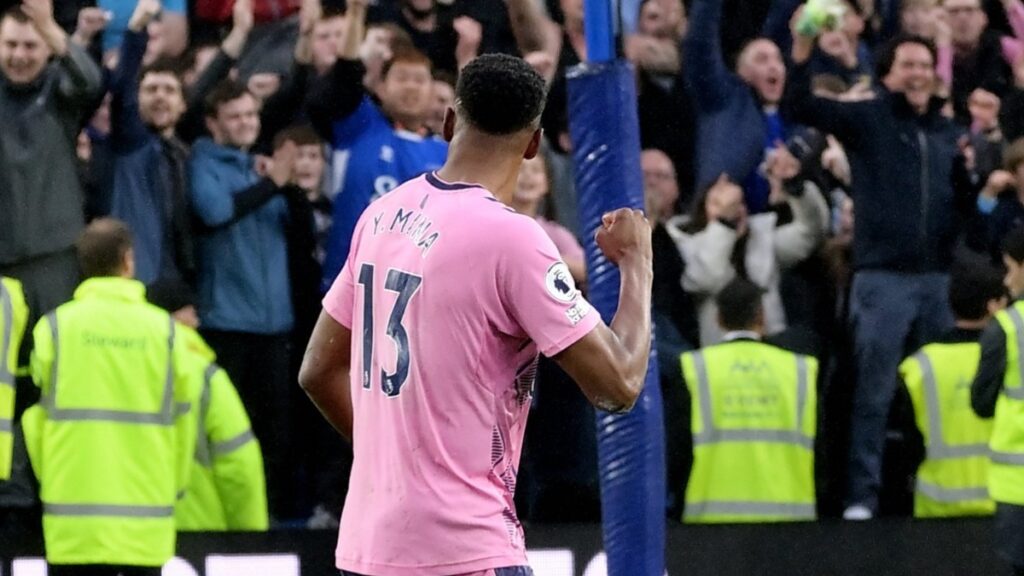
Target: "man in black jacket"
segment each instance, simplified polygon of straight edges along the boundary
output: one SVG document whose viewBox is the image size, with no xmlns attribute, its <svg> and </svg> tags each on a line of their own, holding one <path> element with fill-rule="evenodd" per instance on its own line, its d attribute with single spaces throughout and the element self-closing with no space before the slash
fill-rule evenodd
<svg viewBox="0 0 1024 576">
<path fill-rule="evenodd" d="M 816 39 L 794 33 L 790 107 L 798 120 L 836 136 L 848 150 L 852 167 L 853 195 L 857 213 L 853 246 L 855 273 L 851 295 L 851 318 L 858 375 L 853 407 L 846 518 L 863 520 L 876 514 L 887 415 L 895 390 L 896 370 L 907 345 L 916 346 L 942 335 L 953 323 L 946 297 L 949 285 L 948 271 L 962 214 L 971 209 L 970 187 L 953 185 L 959 171 L 958 128 L 939 112 L 944 102 L 932 96 L 935 83 L 935 51 L 928 41 L 912 37 L 896 37 L 878 59 L 878 76 L 882 81 L 875 97 L 854 102 L 841 102 L 812 96 L 807 63 Z"/>
</svg>

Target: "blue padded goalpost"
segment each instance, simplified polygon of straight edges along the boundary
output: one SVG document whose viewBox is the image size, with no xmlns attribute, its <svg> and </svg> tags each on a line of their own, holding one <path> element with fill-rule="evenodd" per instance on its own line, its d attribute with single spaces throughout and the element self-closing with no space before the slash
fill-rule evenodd
<svg viewBox="0 0 1024 576">
<path fill-rule="evenodd" d="M 619 296 L 619 270 L 604 258 L 593 239 L 605 212 L 626 206 L 644 208 L 635 77 L 632 65 L 618 57 L 616 33 L 618 17 L 615 0 L 585 0 L 584 21 L 588 61 L 568 71 L 569 120 L 581 221 L 587 255 L 589 298 L 607 323 L 614 316 Z M 597 413 L 598 452 L 604 543 L 610 576 L 663 576 L 665 569 L 665 471 L 662 402 L 653 344 L 644 390 L 634 409 L 628 414 Z"/>
</svg>

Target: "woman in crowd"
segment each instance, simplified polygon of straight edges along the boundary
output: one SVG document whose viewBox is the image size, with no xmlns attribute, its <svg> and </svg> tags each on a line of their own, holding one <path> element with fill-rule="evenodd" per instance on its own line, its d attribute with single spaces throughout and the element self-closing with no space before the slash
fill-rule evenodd
<svg viewBox="0 0 1024 576">
<path fill-rule="evenodd" d="M 553 203 L 547 200 L 551 187 L 552 180 L 546 155 L 542 153 L 530 160 L 524 161 L 519 174 L 512 207 L 519 213 L 535 218 L 554 243 L 574 279 L 578 285 L 584 283 L 586 278 L 585 259 L 583 249 L 577 239 L 570 231 L 555 220 Z"/>
<path fill-rule="evenodd" d="M 685 263 L 685 270 L 682 280 L 683 287 L 697 298 L 702 347 L 717 343 L 723 335 L 718 325 L 715 295 L 736 276 L 746 277 L 764 290 L 765 321 L 768 334 L 776 334 L 786 329 L 786 317 L 779 291 L 780 272 L 799 263 L 812 254 L 824 237 L 829 220 L 829 210 L 816 185 L 797 178 L 800 168 L 799 162 L 780 144 L 763 167 L 771 185 L 774 210 L 752 216 L 748 216 L 741 187 L 723 175 L 699 197 L 689 218 L 674 235 Z M 791 214 L 791 221 L 783 219 L 786 206 Z"/>
</svg>

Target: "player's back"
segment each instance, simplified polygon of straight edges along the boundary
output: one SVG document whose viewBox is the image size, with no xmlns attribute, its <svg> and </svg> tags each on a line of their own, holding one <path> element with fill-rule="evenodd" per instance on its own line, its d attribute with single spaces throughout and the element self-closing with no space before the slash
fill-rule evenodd
<svg viewBox="0 0 1024 576">
<path fill-rule="evenodd" d="M 352 381 L 355 461 L 339 539 L 338 566 L 362 574 L 453 574 L 526 563 L 521 527 L 514 512 L 513 491 L 538 350 L 518 323 L 503 292 L 515 289 L 515 279 L 504 270 L 510 248 L 546 239 L 534 220 L 511 211 L 481 187 L 444 183 L 431 174 L 409 182 L 370 206 L 357 226 L 349 260 L 325 305 L 335 318 L 349 319 L 353 336 Z M 330 310 L 339 301 L 351 311 Z M 554 251 L 541 241 L 538 252 Z"/>
</svg>

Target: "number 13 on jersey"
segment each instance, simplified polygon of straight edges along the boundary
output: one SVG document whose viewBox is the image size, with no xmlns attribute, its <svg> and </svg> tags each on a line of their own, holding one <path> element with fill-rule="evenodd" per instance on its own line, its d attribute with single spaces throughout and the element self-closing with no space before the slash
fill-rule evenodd
<svg viewBox="0 0 1024 576">
<path fill-rule="evenodd" d="M 382 391 L 389 397 L 396 397 L 407 379 L 411 362 L 408 333 L 402 322 L 410 301 L 417 294 L 422 282 L 422 277 L 396 269 L 389 269 L 382 289 L 398 294 L 396 300 L 391 310 L 385 332 L 391 339 L 396 350 L 395 371 L 390 374 L 382 367 L 380 376 Z M 358 282 L 363 288 L 362 364 L 361 381 L 364 389 L 370 389 L 376 336 L 374 322 L 374 305 L 377 292 L 375 281 L 375 265 L 363 262 L 360 267 Z"/>
</svg>

